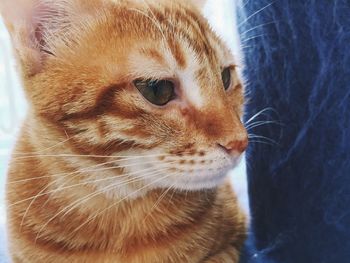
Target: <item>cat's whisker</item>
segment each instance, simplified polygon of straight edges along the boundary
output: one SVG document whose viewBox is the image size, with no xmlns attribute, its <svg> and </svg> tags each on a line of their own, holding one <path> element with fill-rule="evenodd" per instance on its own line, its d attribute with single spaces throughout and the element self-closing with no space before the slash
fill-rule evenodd
<svg viewBox="0 0 350 263">
<path fill-rule="evenodd" d="M 8 182 L 8 184 L 12 184 L 23 183 L 35 180 L 39 180 L 39 179 L 55 177 L 60 177 L 64 178 L 70 175 L 81 174 L 79 173 L 90 172 L 100 171 L 105 168 L 103 168 L 95 170 L 90 170 L 91 168 L 95 168 L 103 166 L 107 164 L 110 164 L 116 162 L 114 161 L 110 162 L 107 162 L 98 164 L 81 169 L 78 170 L 73 172 L 65 173 L 61 173 L 50 175 L 43 176 L 37 177 L 28 178 L 20 180 L 12 181 Z"/>
<path fill-rule="evenodd" d="M 283 125 L 279 122 L 275 121 L 259 121 L 252 123 L 249 125 L 248 125 L 245 127 L 247 130 L 248 131 L 254 128 L 259 127 L 264 125 L 273 124 L 279 125 L 281 126 Z"/>
<path fill-rule="evenodd" d="M 100 172 L 105 171 L 113 169 L 120 169 L 127 168 L 139 165 L 157 164 L 161 164 L 165 162 L 159 160 L 140 162 L 124 165 L 120 164 L 116 164 L 112 167 L 107 167 L 95 169 L 91 169 L 111 164 L 113 164 L 117 162 L 116 160 L 112 161 L 111 161 L 87 167 L 87 168 L 80 169 L 76 171 L 68 173 L 62 173 L 56 174 L 37 177 L 28 178 L 20 180 L 8 182 L 8 184 L 24 183 L 30 181 L 37 180 L 45 178 L 59 177 L 63 177 L 64 178 L 71 175 L 81 174 L 83 173 Z M 123 160 L 119 160 L 122 161 L 127 161 L 130 159 L 125 159 Z M 167 164 L 172 162 L 166 162 L 164 163 Z"/>
<path fill-rule="evenodd" d="M 168 205 L 167 208 L 169 205 L 172 201 L 174 195 L 176 191 L 176 189 L 174 188 L 172 193 L 169 199 Z M 173 187 L 176 183 L 176 179 L 175 178 L 175 184 L 174 182 Z"/>
<path fill-rule="evenodd" d="M 171 173 L 169 174 L 164 176 L 154 181 L 131 193 L 130 194 L 114 203 L 101 211 L 97 213 L 93 216 L 91 217 L 83 223 L 76 229 L 73 231 L 76 232 L 91 221 L 93 220 L 100 215 L 101 215 L 106 212 L 110 209 L 116 206 L 122 202 L 123 201 L 127 199 L 131 196 L 138 193 L 143 190 L 153 185 L 158 182 L 172 176 L 176 175 L 181 173 L 177 173 L 173 174 Z"/>
<path fill-rule="evenodd" d="M 244 4 L 243 2 L 241 6 L 240 7 L 239 5 L 240 9 L 244 10 L 245 7 L 249 4 L 250 0 L 247 0 Z"/>
<path fill-rule="evenodd" d="M 276 145 L 279 145 L 276 141 L 270 138 L 264 136 L 252 134 L 248 134 L 248 138 L 251 139 L 259 139 L 266 140 L 266 141 Z"/>
<path fill-rule="evenodd" d="M 256 140 L 249 140 L 249 144 L 267 144 L 268 145 L 275 146 L 275 144 L 264 141 Z"/>
<path fill-rule="evenodd" d="M 242 44 L 254 39 L 259 38 L 267 35 L 265 34 L 261 34 L 259 35 L 253 36 L 242 40 L 241 42 Z"/>
<path fill-rule="evenodd" d="M 268 107 L 260 111 L 254 115 L 247 121 L 245 122 L 246 126 L 248 124 L 254 120 L 261 115 L 267 113 L 265 112 L 271 111 L 277 113 L 275 110 L 276 109 L 270 108 L 272 107 Z"/>
<path fill-rule="evenodd" d="M 243 36 L 249 33 L 250 32 L 255 31 L 253 30 L 269 25 L 274 24 L 278 21 L 273 21 L 265 23 L 264 23 L 257 26 L 255 26 L 249 29 L 242 33 L 241 32 L 241 36 Z"/>
<path fill-rule="evenodd" d="M 142 155 L 136 156 L 138 155 L 133 156 L 127 155 L 87 155 L 67 154 L 45 154 L 43 155 L 30 155 L 21 157 L 17 157 L 14 159 L 38 158 L 36 157 L 58 157 L 67 158 L 76 157 L 80 157 L 97 158 L 95 159 L 104 158 L 133 158 L 152 157 L 156 157 L 165 155 L 163 154 L 158 154 Z M 21 155 L 23 154 L 18 154 L 14 153 L 14 155 Z"/>
<path fill-rule="evenodd" d="M 238 28 L 242 28 L 240 27 L 242 26 L 255 16 L 257 15 L 275 3 L 275 1 L 272 1 L 272 2 L 266 5 L 255 12 L 247 17 L 247 18 L 240 23 L 238 24 Z"/>
<path fill-rule="evenodd" d="M 155 173 L 158 173 L 157 169 L 151 169 L 153 170 L 149 173 L 145 174 L 142 176 L 136 178 L 132 178 L 127 180 L 123 182 L 114 183 L 114 184 L 107 186 L 100 191 L 94 192 L 78 200 L 72 204 L 71 204 L 62 211 L 63 213 L 69 206 L 73 205 L 79 201 L 91 196 L 95 195 L 97 192 L 100 193 L 101 193 L 108 189 L 113 187 L 125 185 L 125 184 L 135 182 L 142 180 L 138 178 L 142 178 L 144 179 L 148 177 L 152 177 Z M 108 180 L 111 179 L 117 178 L 117 176 L 113 178 L 108 178 Z M 88 184 L 85 182 L 80 185 Z M 96 183 L 97 180 L 92 181 Z M 76 186 L 75 184 L 74 188 Z M 107 180 L 106 177 L 105 179 Z M 127 176 L 126 174 L 125 176 Z M 61 188 L 60 190 L 62 190 Z"/>
<path fill-rule="evenodd" d="M 47 195 L 65 190 L 72 188 L 89 184 L 92 184 L 100 182 L 119 178 L 119 175 L 106 178 L 98 179 L 91 181 L 84 182 L 77 184 L 72 185 L 58 188 L 48 192 L 43 193 L 43 190 L 45 191 L 48 187 L 46 187 L 36 195 L 36 196 L 22 200 L 11 205 L 10 206 L 16 205 L 32 199 L 32 200 L 28 206 L 22 218 L 21 224 L 20 227 L 22 227 L 24 223 L 25 218 L 28 213 L 30 208 L 35 201 L 38 197 Z M 129 184 L 141 181 L 148 178 L 152 176 L 156 169 L 154 168 L 150 168 L 131 173 L 125 174 L 121 177 L 129 176 L 133 176 L 133 178 L 124 181 L 117 184 L 113 184 L 113 187 L 120 187 Z M 165 171 L 169 168 L 163 168 L 165 169 L 160 169 L 156 171 L 158 172 L 156 173 Z M 139 176 L 134 176 L 136 175 L 145 172 L 146 172 L 146 173 Z M 43 204 L 43 208 L 46 204 L 46 203 L 49 199 Z M 147 173 L 148 170 L 152 170 L 151 171 Z"/>
<path fill-rule="evenodd" d="M 173 186 L 174 188 L 175 183 L 173 184 L 163 191 L 163 193 L 158 197 L 156 202 L 155 203 L 151 208 L 148 213 L 143 220 L 143 224 L 147 219 L 150 215 L 151 215 L 153 210 L 157 207 L 162 200 L 163 199 L 164 199 L 167 194 L 172 188 Z"/>
<path fill-rule="evenodd" d="M 134 157 L 119 159 L 90 166 L 73 172 L 67 173 L 62 173 L 50 175 L 40 176 L 13 181 L 8 182 L 8 184 L 12 184 L 23 183 L 35 180 L 37 180 L 45 178 L 57 177 L 62 176 L 80 174 L 86 172 L 96 172 L 108 170 L 110 167 L 95 169 L 91 170 L 91 168 L 95 168 L 103 166 L 110 164 L 116 163 L 119 161 L 126 161 L 135 160 L 146 157 L 174 157 L 174 155 L 172 154 L 163 154 L 161 155 L 150 155 L 140 156 L 136 158 Z M 140 162 L 139 162 L 127 165 L 119 165 L 112 168 L 113 169 L 121 169 L 134 166 L 152 164 L 163 163 L 163 162 L 159 160 L 154 160 L 156 161 Z M 183 152 L 181 153 L 185 153 L 187 152 Z"/>
<path fill-rule="evenodd" d="M 72 211 L 81 204 L 89 200 L 94 197 L 99 195 L 108 190 L 117 186 L 119 184 L 113 184 L 106 187 L 101 190 L 94 192 L 77 200 L 65 208 L 61 210 L 48 220 L 41 228 L 37 234 L 35 241 L 35 243 L 40 236 L 41 233 L 49 223 L 53 221 L 56 217 L 64 213 L 63 216 L 67 215 L 68 213 Z M 137 193 L 144 189 L 145 187 L 142 188 L 130 194 L 118 201 L 118 203 L 128 198 L 132 195 Z M 159 175 L 160 172 L 156 171 L 151 177 Z M 148 186 L 152 184 L 149 184 L 145 186 Z M 83 223 L 86 224 L 86 223 L 87 222 Z"/>
<path fill-rule="evenodd" d="M 29 205 L 24 216 L 26 215 L 30 207 L 37 197 L 45 195 L 51 193 L 57 192 L 66 189 L 83 185 L 90 183 L 94 183 L 108 180 L 113 179 L 117 179 L 117 178 L 129 176 L 139 174 L 147 171 L 152 170 L 151 172 L 153 172 L 154 168 L 150 167 L 145 169 L 134 172 L 129 173 L 121 175 L 117 177 L 113 176 L 113 177 L 99 179 L 92 181 L 85 182 L 78 184 L 70 186 L 59 188 L 61 189 L 56 189 L 46 193 L 41 193 L 44 191 L 52 184 L 56 182 L 57 180 L 54 181 L 49 184 L 43 189 L 34 197 L 28 198 L 24 200 L 19 201 L 12 205 L 14 205 L 27 201 L 33 198 L 32 202 Z M 132 183 L 133 179 L 127 181 L 125 181 L 121 184 L 128 183 Z M 165 169 L 158 170 L 160 171 L 166 170 L 169 168 L 165 168 Z M 145 174 L 142 176 L 144 179 L 147 174 Z M 46 202 L 45 204 L 42 206 L 45 206 Z M 170 164 L 172 163 L 167 163 Z"/>
<path fill-rule="evenodd" d="M 241 50 L 245 50 L 249 48 L 253 48 L 255 46 L 253 45 L 245 45 L 240 47 Z M 246 86 L 248 86 L 247 84 Z"/>
<path fill-rule="evenodd" d="M 12 159 L 17 160 L 28 159 L 40 157 L 55 158 L 53 157 L 62 158 L 83 157 L 97 159 L 113 159 L 111 158 L 120 159 L 118 158 L 133 159 L 149 157 L 162 157 L 175 156 L 172 154 L 155 154 L 135 155 L 89 155 L 69 154 L 45 154 L 35 155 L 21 156 L 23 154 L 19 154 L 13 153 L 13 155 L 21 155 L 19 156 L 21 157 L 16 157 Z M 183 154 L 190 153 L 190 151 L 182 151 Z"/>
<path fill-rule="evenodd" d="M 15 203 L 9 205 L 9 207 L 14 206 L 27 201 L 43 196 L 53 193 L 76 187 L 79 186 L 91 184 L 108 180 L 122 178 L 122 177 L 133 176 L 144 172 L 156 170 L 157 169 L 153 167 L 150 167 L 137 171 L 124 174 L 112 176 L 105 178 L 97 179 L 89 181 L 83 182 L 77 184 L 66 186 L 62 188 L 55 189 L 48 192 L 44 192 L 45 190 L 54 184 L 57 183 L 58 179 L 57 179 L 50 183 L 37 194 L 36 196 L 27 198 L 19 201 Z M 163 168 L 165 169 L 160 169 L 160 171 L 165 171 L 169 168 Z M 110 167 L 109 170 L 115 169 L 115 167 Z M 175 161 L 173 162 L 167 164 L 172 164 L 177 162 Z M 132 181 L 128 181 L 129 184 Z M 63 178 L 58 178 L 61 179 Z"/>
<path fill-rule="evenodd" d="M 73 204 L 75 203 L 75 205 L 66 211 L 64 212 L 63 217 L 70 213 L 74 208 L 87 201 L 96 196 L 116 187 L 118 187 L 122 185 L 126 185 L 125 183 L 121 184 L 120 183 L 116 183 L 108 186 L 104 188 L 99 191 L 93 193 L 80 199 L 77 200 L 80 202 L 76 203 L 74 202 Z M 140 177 L 136 180 L 131 180 L 127 183 L 131 183 L 144 181 L 144 179 L 149 179 L 157 176 L 163 172 L 163 170 L 160 170 L 156 169 L 148 174 L 147 173 L 147 177 L 143 176 Z"/>
<path fill-rule="evenodd" d="M 26 155 L 39 154 L 55 148 L 68 142 L 75 137 L 79 136 L 77 135 L 79 134 L 69 137 L 65 130 L 67 138 L 64 140 L 53 145 L 46 148 L 42 149 L 38 151 L 28 152 L 18 152 L 13 154 L 23 155 Z"/>
</svg>

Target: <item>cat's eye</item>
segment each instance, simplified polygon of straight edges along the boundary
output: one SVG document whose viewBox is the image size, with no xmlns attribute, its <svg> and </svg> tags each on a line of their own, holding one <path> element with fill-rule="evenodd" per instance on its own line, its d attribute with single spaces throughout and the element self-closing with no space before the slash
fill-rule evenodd
<svg viewBox="0 0 350 263">
<path fill-rule="evenodd" d="M 222 79 L 225 90 L 228 90 L 230 88 L 231 84 L 231 69 L 232 68 L 229 67 L 225 68 L 222 72 Z"/>
<path fill-rule="evenodd" d="M 168 80 L 145 80 L 139 79 L 134 81 L 134 84 L 136 87 L 145 98 L 150 102 L 158 106 L 163 106 L 165 105 L 175 98 L 175 86 L 173 82 Z"/>
</svg>

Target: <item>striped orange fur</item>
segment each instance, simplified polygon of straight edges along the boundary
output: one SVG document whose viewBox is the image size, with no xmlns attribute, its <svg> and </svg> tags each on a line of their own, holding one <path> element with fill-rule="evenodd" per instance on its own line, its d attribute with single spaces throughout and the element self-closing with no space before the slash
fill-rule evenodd
<svg viewBox="0 0 350 263">
<path fill-rule="evenodd" d="M 10 252 L 14 263 L 86 263 L 95 262 L 110 263 L 172 262 L 191 263 L 238 262 L 239 252 L 246 236 L 246 221 L 225 175 L 236 163 L 247 144 L 247 134 L 240 120 L 244 101 L 242 87 L 235 68 L 235 61 L 228 48 L 210 28 L 200 11 L 203 1 L 137 0 L 3 0 L 0 7 L 9 30 L 20 66 L 25 91 L 29 104 L 29 110 L 13 155 L 7 182 L 7 203 Z M 157 105 L 140 90 L 135 81 L 140 81 L 153 100 L 166 89 L 150 89 L 151 85 L 171 85 L 171 97 L 165 104 Z"/>
</svg>

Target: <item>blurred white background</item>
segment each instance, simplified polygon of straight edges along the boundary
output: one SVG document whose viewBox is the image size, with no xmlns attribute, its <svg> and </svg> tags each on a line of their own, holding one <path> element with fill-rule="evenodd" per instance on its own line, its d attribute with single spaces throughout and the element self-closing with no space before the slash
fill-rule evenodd
<svg viewBox="0 0 350 263">
<path fill-rule="evenodd" d="M 16 65 L 12 53 L 10 40 L 4 25 L 0 18 L 0 244 L 4 244 L 4 225 L 5 221 L 4 196 L 4 189 L 8 160 L 22 119 L 24 118 L 26 110 L 26 104 L 24 96 L 21 89 L 21 85 L 17 75 Z M 234 0 L 210 0 L 206 6 L 205 13 L 213 27 L 218 33 L 229 45 L 237 56 L 239 55 L 238 43 L 239 42 L 235 24 L 235 19 Z M 243 208 L 247 209 L 248 205 L 245 169 L 244 162 L 239 167 L 232 171 L 231 176 L 234 186 L 239 197 Z M 1 249 L 0 252 L 0 263 L 4 262 L 1 258 Z"/>
</svg>

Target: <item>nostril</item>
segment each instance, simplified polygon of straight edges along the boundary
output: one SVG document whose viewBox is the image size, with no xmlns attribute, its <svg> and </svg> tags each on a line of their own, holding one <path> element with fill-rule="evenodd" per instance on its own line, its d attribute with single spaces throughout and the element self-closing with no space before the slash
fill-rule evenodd
<svg viewBox="0 0 350 263">
<path fill-rule="evenodd" d="M 246 139 L 242 140 L 235 140 L 228 142 L 230 143 L 224 144 L 218 144 L 219 146 L 225 150 L 228 154 L 232 154 L 234 152 L 243 153 L 247 147 L 248 145 L 248 140 Z"/>
</svg>

